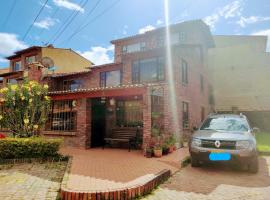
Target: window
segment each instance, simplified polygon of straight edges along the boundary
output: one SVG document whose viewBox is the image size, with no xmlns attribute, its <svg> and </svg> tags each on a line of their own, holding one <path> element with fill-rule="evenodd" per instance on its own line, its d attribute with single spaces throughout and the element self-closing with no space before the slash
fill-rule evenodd
<svg viewBox="0 0 270 200">
<path fill-rule="evenodd" d="M 136 61 L 133 62 L 132 67 L 132 82 L 134 83 L 138 83 L 155 82 L 164 80 L 164 61 L 163 57 L 159 57 L 155 58 Z"/>
<path fill-rule="evenodd" d="M 203 107 L 201 107 L 201 122 L 203 122 L 205 117 L 205 108 Z"/>
<path fill-rule="evenodd" d="M 165 44 L 164 35 L 160 35 L 157 39 L 157 47 L 163 47 Z"/>
<path fill-rule="evenodd" d="M 131 53 L 135 52 L 144 51 L 146 50 L 146 43 L 144 42 L 139 42 L 141 43 L 137 43 L 123 46 L 122 48 L 122 52 L 123 54 L 127 53 Z"/>
<path fill-rule="evenodd" d="M 137 100 L 118 100 L 116 103 L 116 122 L 117 126 L 133 127 L 142 126 L 143 126 L 143 117 L 141 105 L 139 101 Z"/>
<path fill-rule="evenodd" d="M 100 75 L 100 87 L 102 87 L 117 86 L 121 85 L 121 71 L 119 70 L 116 70 L 114 71 L 101 72 Z"/>
<path fill-rule="evenodd" d="M 36 62 L 36 56 L 29 56 L 25 58 L 25 60 L 26 64 L 30 64 Z"/>
<path fill-rule="evenodd" d="M 63 83 L 63 90 L 73 90 L 80 89 L 82 86 L 82 81 L 80 80 L 64 80 Z"/>
<path fill-rule="evenodd" d="M 19 82 L 15 79 L 9 79 L 7 80 L 8 84 L 17 84 Z"/>
<path fill-rule="evenodd" d="M 182 42 L 186 41 L 186 32 L 183 32 L 183 31 L 179 33 L 179 41 Z"/>
<path fill-rule="evenodd" d="M 183 112 L 182 110 L 182 115 L 183 129 L 188 129 L 189 127 L 189 104 L 186 102 L 182 102 L 182 108 Z"/>
<path fill-rule="evenodd" d="M 13 67 L 13 71 L 20 71 L 21 69 L 21 61 L 16 61 L 18 62 L 14 62 Z"/>
<path fill-rule="evenodd" d="M 182 59 L 182 64 L 181 62 L 182 68 L 182 83 L 184 84 L 188 84 L 188 65 L 186 61 Z"/>
<path fill-rule="evenodd" d="M 158 136 L 162 134 L 164 130 L 164 93 L 163 88 L 153 88 L 151 94 L 151 120 L 152 136 Z"/>
<path fill-rule="evenodd" d="M 51 104 L 51 111 L 48 116 L 48 119 L 46 123 L 45 129 L 49 131 L 75 131 L 76 129 L 76 122 L 77 112 L 73 109 L 76 105 L 76 101 L 74 100 L 65 100 L 63 101 L 52 101 Z"/>
<path fill-rule="evenodd" d="M 200 75 L 200 89 L 202 93 L 204 90 L 204 79 L 202 75 Z"/>
</svg>

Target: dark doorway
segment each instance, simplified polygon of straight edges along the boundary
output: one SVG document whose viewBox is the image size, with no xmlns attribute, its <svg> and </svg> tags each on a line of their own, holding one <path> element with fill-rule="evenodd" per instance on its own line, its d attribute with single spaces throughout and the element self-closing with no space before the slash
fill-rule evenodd
<svg viewBox="0 0 270 200">
<path fill-rule="evenodd" d="M 103 141 L 105 133 L 106 127 L 106 122 L 105 118 L 106 114 L 106 105 L 103 101 L 102 103 L 100 98 L 97 99 L 92 99 L 92 114 L 92 120 L 91 125 L 92 129 L 91 136 L 91 147 L 98 147 L 103 145 Z"/>
</svg>

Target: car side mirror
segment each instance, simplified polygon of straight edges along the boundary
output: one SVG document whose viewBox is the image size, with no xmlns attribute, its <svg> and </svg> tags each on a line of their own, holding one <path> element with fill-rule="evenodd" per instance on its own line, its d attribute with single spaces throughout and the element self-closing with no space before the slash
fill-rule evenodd
<svg viewBox="0 0 270 200">
<path fill-rule="evenodd" d="M 261 130 L 257 127 L 253 127 L 252 130 L 253 133 L 256 134 L 254 133 L 259 133 L 260 131 Z"/>
</svg>

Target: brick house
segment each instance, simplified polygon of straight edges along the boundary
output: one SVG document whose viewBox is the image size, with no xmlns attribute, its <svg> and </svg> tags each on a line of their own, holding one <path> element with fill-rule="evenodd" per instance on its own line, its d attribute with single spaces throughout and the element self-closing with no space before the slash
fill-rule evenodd
<svg viewBox="0 0 270 200">
<path fill-rule="evenodd" d="M 84 148 L 96 147 L 102 145 L 104 137 L 110 135 L 113 129 L 128 127 L 132 128 L 140 127 L 144 146 L 148 144 L 156 131 L 157 127 L 161 130 L 161 134 L 174 134 L 179 137 L 183 133 L 188 132 L 194 126 L 198 126 L 210 109 L 208 89 L 207 64 L 207 50 L 215 45 L 208 26 L 200 20 L 196 20 L 170 25 L 173 77 L 169 77 L 166 59 L 165 28 L 161 28 L 138 35 L 111 41 L 115 48 L 114 63 L 87 67 L 87 70 L 79 71 L 47 74 L 42 76 L 42 81 L 48 83 L 50 87 L 50 95 L 53 99 L 50 116 L 43 134 L 52 137 L 63 136 L 66 145 Z M 170 94 L 169 80 L 173 80 L 174 96 Z M 171 107 L 173 99 L 176 103 L 175 107 Z M 176 118 L 171 116 L 176 113 Z"/>
</svg>

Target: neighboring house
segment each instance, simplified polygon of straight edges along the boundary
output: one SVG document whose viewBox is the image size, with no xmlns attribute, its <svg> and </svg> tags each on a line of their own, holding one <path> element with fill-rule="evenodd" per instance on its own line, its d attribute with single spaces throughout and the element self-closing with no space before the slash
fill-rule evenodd
<svg viewBox="0 0 270 200">
<path fill-rule="evenodd" d="M 210 108 L 208 98 L 207 55 L 208 48 L 213 47 L 214 43 L 208 26 L 200 20 L 194 20 L 170 26 L 172 43 L 171 47 L 172 51 L 173 77 L 168 77 L 168 67 L 166 60 L 165 28 L 161 28 L 138 35 L 111 41 L 115 46 L 115 62 L 103 65 L 90 67 L 89 71 L 51 74 L 45 77 L 51 88 L 50 94 L 53 100 L 52 105 L 52 111 L 43 134 L 51 136 L 64 136 L 66 145 L 86 148 L 100 146 L 103 142 L 103 138 L 110 135 L 113 129 L 124 127 L 142 127 L 143 145 L 149 144 L 152 137 L 157 134 L 157 129 L 161 129 L 161 134 L 176 134 L 179 138 L 181 133 L 190 131 L 193 126 L 198 126 L 208 113 Z M 168 80 L 173 78 L 174 82 L 176 107 L 172 108 Z M 177 116 L 178 122 L 173 121 L 173 113 L 173 108 Z"/>
<path fill-rule="evenodd" d="M 269 90 L 270 81 L 269 77 L 270 71 L 270 53 L 266 52 L 267 36 L 239 36 L 230 35 L 226 36 L 213 36 L 216 47 L 209 50 L 208 63 L 209 61 L 209 77 L 213 90 L 213 94 L 215 101 L 215 108 L 217 112 L 242 112 L 246 114 L 253 125 L 265 130 L 270 130 L 269 119 L 270 121 L 270 88 Z"/>
<path fill-rule="evenodd" d="M 41 80 L 45 75 L 54 73 L 58 73 L 71 72 L 76 68 L 76 70 L 85 70 L 93 64 L 92 62 L 86 59 L 71 49 L 55 48 L 51 45 L 46 47 L 34 46 L 18 51 L 13 55 L 6 58 L 10 61 L 9 71 L 4 73 L 2 72 L 0 76 L 3 80 L 3 84 L 10 83 L 16 83 L 21 81 L 24 77 L 28 77 L 31 79 Z M 44 62 L 50 65 L 45 67 L 41 65 Z"/>
</svg>

